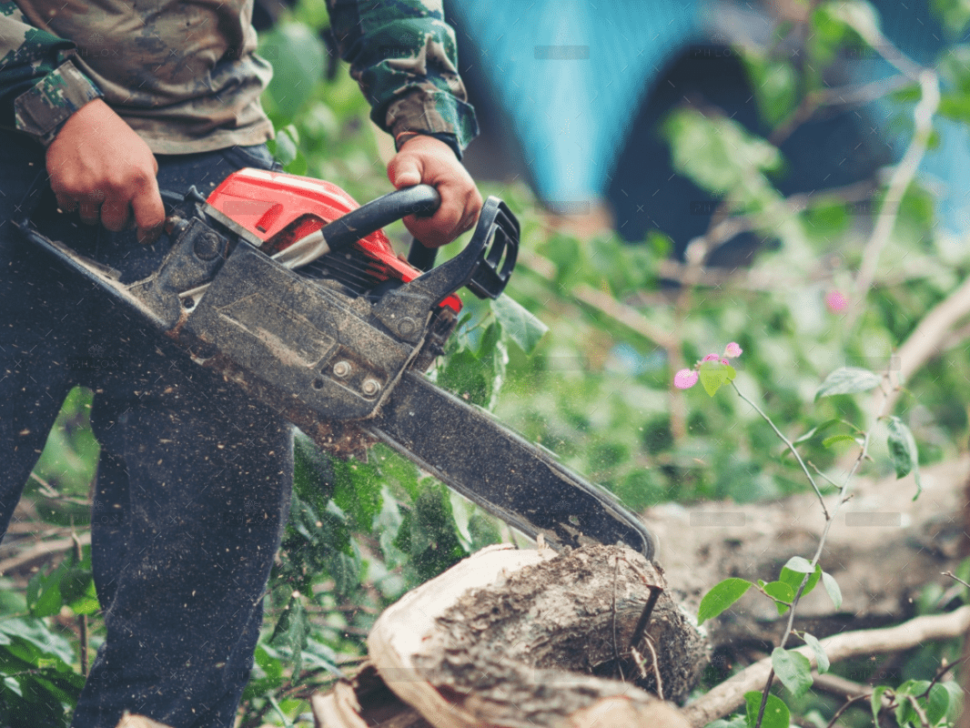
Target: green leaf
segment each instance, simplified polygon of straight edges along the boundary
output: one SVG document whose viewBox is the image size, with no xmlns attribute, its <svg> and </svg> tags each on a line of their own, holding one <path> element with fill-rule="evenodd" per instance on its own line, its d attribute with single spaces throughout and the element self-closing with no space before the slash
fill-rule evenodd
<svg viewBox="0 0 970 728">
<path fill-rule="evenodd" d="M 349 596 L 360 583 L 361 579 L 361 564 L 359 558 L 355 558 L 346 554 L 338 552 L 327 565 L 327 571 L 334 580 L 334 592 L 341 596 Z"/>
<path fill-rule="evenodd" d="M 857 444 L 859 443 L 855 436 L 846 434 L 840 434 L 825 438 L 822 442 L 823 447 L 828 448 L 837 443 L 842 442 L 851 441 Z"/>
<path fill-rule="evenodd" d="M 713 361 L 702 362 L 699 372 L 699 377 L 702 384 L 709 395 L 713 397 L 720 387 L 734 380 L 736 376 L 736 372 L 732 366 Z"/>
<path fill-rule="evenodd" d="M 745 206 L 757 198 L 779 196 L 764 176 L 764 172 L 776 170 L 782 165 L 782 158 L 777 148 L 763 139 L 753 136 L 737 122 L 718 116 L 707 117 L 694 109 L 682 109 L 672 113 L 663 124 L 663 132 L 670 144 L 673 164 L 676 171 L 690 178 L 701 188 L 718 195 L 726 194 L 737 195 L 739 205 Z"/>
<path fill-rule="evenodd" d="M 293 672 L 291 680 L 296 681 L 302 668 L 302 651 L 306 643 L 307 635 L 309 631 L 309 619 L 301 598 L 292 596 L 274 628 L 273 634 L 270 639 L 271 644 L 280 649 L 285 654 L 289 654 Z"/>
<path fill-rule="evenodd" d="M 282 678 L 283 672 L 283 665 L 276 652 L 266 644 L 261 642 L 257 647 L 255 651 L 254 658 L 257 665 L 261 668 L 268 678 L 275 679 Z"/>
<path fill-rule="evenodd" d="M 926 701 L 926 711 L 927 717 L 931 726 L 935 725 L 941 721 L 946 715 L 948 711 L 950 700 L 950 695 L 948 690 L 942 684 L 938 683 L 932 687 Z"/>
<path fill-rule="evenodd" d="M 763 719 L 761 724 L 762 728 L 789 728 L 790 720 L 790 712 L 786 704 L 778 696 L 768 693 Z M 754 728 L 757 718 L 762 699 L 762 693 L 758 691 L 752 691 L 745 694 L 747 724 L 749 728 Z"/>
<path fill-rule="evenodd" d="M 50 629 L 42 619 L 26 617 L 7 619 L 0 619 L 0 631 L 13 638 L 16 645 L 18 641 L 33 646 L 38 654 L 53 656 L 68 666 L 74 661 L 74 653 L 70 643 L 60 635 Z"/>
<path fill-rule="evenodd" d="M 850 394 L 868 391 L 879 385 L 882 380 L 881 376 L 865 369 L 852 367 L 845 367 L 836 370 L 829 375 L 818 389 L 815 396 L 816 401 L 821 398 L 838 394 Z"/>
<path fill-rule="evenodd" d="M 28 581 L 27 598 L 28 608 L 32 617 L 39 617 L 51 616 L 58 613 L 63 605 L 64 601 L 61 594 L 61 581 L 69 568 L 69 559 L 64 559 L 59 566 L 49 574 L 38 572 Z"/>
<path fill-rule="evenodd" d="M 489 545 L 500 543 L 502 539 L 497 523 L 495 519 L 477 511 L 469 517 L 468 529 L 471 540 L 471 547 L 475 552 Z"/>
<path fill-rule="evenodd" d="M 815 570 L 816 567 L 811 564 L 807 559 L 799 556 L 794 556 L 789 559 L 784 568 L 804 574 L 812 574 Z"/>
<path fill-rule="evenodd" d="M 292 124 L 278 131 L 276 137 L 270 150 L 275 158 L 285 167 L 293 163 L 296 159 L 299 153 L 296 140 L 292 133 Z"/>
<path fill-rule="evenodd" d="M 805 574 L 791 570 L 786 567 L 780 573 L 779 580 L 791 586 L 792 590 L 796 593 L 804 578 Z M 821 577 L 821 567 L 817 564 L 814 571 L 809 577 L 804 589 L 802 592 L 802 597 L 806 596 L 814 589 Z"/>
<path fill-rule="evenodd" d="M 795 589 L 787 583 L 780 581 L 774 581 L 764 585 L 762 589 L 770 596 L 787 604 L 775 603 L 779 614 L 783 614 L 789 609 L 789 605 L 793 602 L 795 594 Z"/>
<path fill-rule="evenodd" d="M 491 302 L 491 308 L 501 324 L 504 331 L 526 354 L 531 354 L 547 331 L 548 327 L 534 315 L 513 299 L 504 294 Z"/>
<path fill-rule="evenodd" d="M 698 625 L 709 619 L 717 616 L 726 610 L 745 594 L 752 585 L 750 581 L 738 578 L 729 578 L 716 585 L 703 597 L 698 610 Z"/>
<path fill-rule="evenodd" d="M 882 708 L 882 698 L 884 694 L 889 688 L 888 686 L 876 686 L 870 698 L 870 704 L 875 725 L 879 726 L 879 714 Z"/>
<path fill-rule="evenodd" d="M 950 37 L 959 36 L 970 20 L 970 0 L 933 0 L 931 5 L 934 15 L 938 17 Z"/>
<path fill-rule="evenodd" d="M 449 493 L 445 487 L 426 479 L 422 490 L 415 502 L 413 510 L 405 514 L 395 544 L 401 550 L 411 554 L 413 566 L 424 581 L 441 573 L 468 555 L 460 544 L 457 526 L 454 519 Z"/>
<path fill-rule="evenodd" d="M 958 681 L 947 681 L 940 684 L 948 691 L 949 699 L 946 717 L 949 723 L 954 723 L 961 715 L 964 697 L 963 689 Z"/>
<path fill-rule="evenodd" d="M 817 662 L 817 669 L 819 674 L 823 674 L 829 670 L 830 662 L 824 649 L 819 640 L 809 633 L 802 633 L 802 638 L 811 648 L 815 654 Z"/>
<path fill-rule="evenodd" d="M 907 697 L 908 693 L 901 693 L 898 689 L 896 692 L 898 705 L 895 711 L 895 716 L 897 723 L 900 728 L 906 728 L 917 725 L 919 721 L 918 717 L 909 698 Z"/>
<path fill-rule="evenodd" d="M 794 445 L 800 444 L 809 440 L 835 425 L 841 423 L 852 425 L 839 418 L 832 418 L 814 427 L 797 439 L 793 441 Z M 787 448 L 785 452 L 789 452 Z"/>
<path fill-rule="evenodd" d="M 772 651 L 772 664 L 775 672 L 779 679 L 791 693 L 795 697 L 799 697 L 807 692 L 813 683 L 811 672 L 811 663 L 805 656 L 798 652 L 777 647 Z"/>
<path fill-rule="evenodd" d="M 366 463 L 353 459 L 343 462 L 333 462 L 334 479 L 333 502 L 353 519 L 358 529 L 367 534 L 371 533 L 374 519 L 382 508 L 382 492 L 383 478 L 377 466 L 371 462 Z"/>
<path fill-rule="evenodd" d="M 745 67 L 751 80 L 761 114 L 769 124 L 774 125 L 780 122 L 794 109 L 798 99 L 798 76 L 791 64 L 784 60 L 759 56 L 754 52 L 744 52 Z"/>
<path fill-rule="evenodd" d="M 23 698 L 23 694 L 19 683 L 17 679 L 13 677 L 4 677 L 2 678 L 5 688 L 9 690 L 18 696 Z"/>
<path fill-rule="evenodd" d="M 888 425 L 888 445 L 898 479 L 903 477 L 912 471 L 917 488 L 917 492 L 914 500 L 918 497 L 921 491 L 921 483 L 918 459 L 918 449 L 914 438 L 908 426 L 897 417 L 891 416 Z"/>
<path fill-rule="evenodd" d="M 836 609 L 841 609 L 842 601 L 841 591 L 835 579 L 828 573 L 823 571 L 822 576 L 823 585 L 826 590 Z"/>
</svg>

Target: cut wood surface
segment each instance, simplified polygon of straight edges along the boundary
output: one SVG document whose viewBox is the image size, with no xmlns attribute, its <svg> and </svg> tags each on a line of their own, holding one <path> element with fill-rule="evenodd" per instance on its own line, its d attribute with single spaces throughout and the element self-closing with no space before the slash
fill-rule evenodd
<svg viewBox="0 0 970 728">
<path fill-rule="evenodd" d="M 955 569 L 966 553 L 968 537 L 964 519 L 966 500 L 964 488 L 970 468 L 970 458 L 964 457 L 922 468 L 923 492 L 916 501 L 913 478 L 859 478 L 830 531 L 820 565 L 839 582 L 844 602 L 837 611 L 823 588 L 817 588 L 799 603 L 796 626 L 820 637 L 842 631 L 878 627 L 902 622 L 915 615 L 914 599 L 927 584 L 936 583 L 953 597 L 959 587 L 941 572 Z M 643 516 L 660 543 L 656 559 L 662 565 L 673 596 L 695 612 L 702 595 L 726 577 L 774 580 L 790 556 L 812 558 L 825 522 L 816 496 L 807 494 L 770 502 L 739 504 L 724 502 L 685 506 L 669 503 L 649 509 Z M 777 643 L 787 617 L 780 617 L 772 603 L 752 589 L 730 611 L 704 624 L 713 647 L 748 642 Z"/>
<path fill-rule="evenodd" d="M 532 551 L 501 546 L 484 549 L 406 596 L 382 614 L 368 638 L 369 655 L 385 684 L 436 728 L 453 728 L 620 725 L 631 726 L 687 726 L 677 709 L 633 683 L 663 694 L 666 699 L 682 700 L 693 686 L 706 659 L 705 645 L 694 626 L 667 594 L 663 573 L 634 551 L 620 547 L 590 546 L 558 555 L 549 549 Z M 652 594 L 655 605 L 643 630 L 637 628 Z"/>
</svg>

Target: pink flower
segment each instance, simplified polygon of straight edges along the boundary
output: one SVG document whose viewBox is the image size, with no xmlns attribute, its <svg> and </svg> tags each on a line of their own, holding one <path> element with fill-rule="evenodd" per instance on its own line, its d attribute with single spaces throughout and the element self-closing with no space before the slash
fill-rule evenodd
<svg viewBox="0 0 970 728">
<path fill-rule="evenodd" d="M 704 357 L 703 361 L 705 362 L 710 361 L 719 361 L 721 357 L 717 354 L 711 353 Z"/>
<path fill-rule="evenodd" d="M 726 346 L 725 351 L 725 357 L 736 358 L 741 355 L 743 351 L 739 345 L 735 342 L 731 342 Z"/>
<path fill-rule="evenodd" d="M 730 363 L 728 359 L 721 359 L 721 364 L 726 365 L 730 365 Z"/>
<path fill-rule="evenodd" d="M 840 312 L 846 308 L 848 304 L 846 297 L 839 290 L 832 290 L 825 296 L 825 303 L 830 312 L 835 313 Z"/>
<path fill-rule="evenodd" d="M 675 374 L 674 381 L 675 387 L 682 389 L 688 389 L 694 386 L 698 382 L 699 374 L 697 371 L 689 369 L 682 369 Z"/>
</svg>

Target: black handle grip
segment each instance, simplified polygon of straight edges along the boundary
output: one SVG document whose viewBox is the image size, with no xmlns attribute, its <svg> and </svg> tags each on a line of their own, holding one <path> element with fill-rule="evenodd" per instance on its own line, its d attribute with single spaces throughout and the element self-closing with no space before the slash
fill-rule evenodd
<svg viewBox="0 0 970 728">
<path fill-rule="evenodd" d="M 395 221 L 412 214 L 425 215 L 434 213 L 440 205 L 441 199 L 436 189 L 429 185 L 420 184 L 412 187 L 401 189 L 378 198 L 359 207 L 325 226 L 321 231 L 332 251 L 337 251 L 357 241 Z"/>
</svg>

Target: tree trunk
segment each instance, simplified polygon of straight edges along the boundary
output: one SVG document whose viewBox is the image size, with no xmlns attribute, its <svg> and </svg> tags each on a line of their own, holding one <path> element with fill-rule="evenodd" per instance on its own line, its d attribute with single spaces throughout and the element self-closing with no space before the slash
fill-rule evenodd
<svg viewBox="0 0 970 728">
<path fill-rule="evenodd" d="M 557 555 L 549 549 L 531 551 L 502 546 L 483 550 L 410 593 L 382 614 L 368 640 L 370 657 L 380 678 L 396 695 L 436 728 L 459 728 L 611 725 L 687 727 L 677 709 L 662 700 L 682 701 L 695 683 L 706 660 L 705 643 L 685 613 L 668 597 L 663 572 L 630 549 L 596 545 Z M 353 703 L 346 686 L 314 704 L 320 725 L 357 726 L 352 720 L 336 721 Z M 367 670 L 350 687 L 364 715 L 388 697 L 374 688 Z M 389 720 L 411 721 L 415 716 L 405 708 Z M 399 722 L 375 722 L 372 714 L 361 725 L 399 726 Z"/>
</svg>

